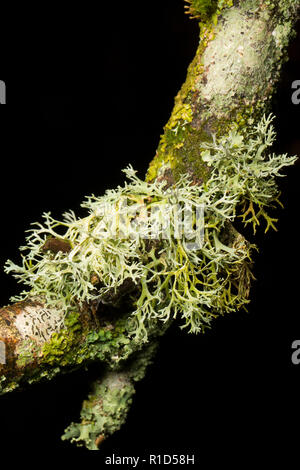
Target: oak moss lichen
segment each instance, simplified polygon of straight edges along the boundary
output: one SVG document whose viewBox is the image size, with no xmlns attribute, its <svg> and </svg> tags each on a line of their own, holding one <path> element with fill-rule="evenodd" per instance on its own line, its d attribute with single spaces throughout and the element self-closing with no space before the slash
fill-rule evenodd
<svg viewBox="0 0 300 470">
<path fill-rule="evenodd" d="M 6 267 L 7 272 L 13 271 L 16 278 L 30 287 L 29 291 L 22 292 L 21 298 L 34 295 L 44 297 L 48 304 L 67 312 L 65 329 L 53 335 L 51 343 L 45 345 L 44 356 L 48 363 L 67 362 L 78 327 L 75 314 L 71 313 L 77 305 L 107 303 L 116 297 L 119 289 L 129 280 L 136 287 L 128 295 L 131 307 L 128 312 L 128 337 L 135 339 L 138 343 L 147 341 L 149 328 L 160 322 L 165 323 L 175 318 L 181 321 L 181 326 L 194 333 L 204 331 L 217 315 L 234 311 L 249 302 L 243 293 L 248 292 L 249 275 L 243 277 L 240 273 L 247 273 L 244 268 L 251 260 L 250 245 L 245 242 L 230 246 L 224 244 L 221 239 L 227 223 L 232 223 L 238 215 L 246 225 L 252 223 L 254 231 L 262 218 L 267 222 L 266 230 L 274 226 L 274 220 L 268 215 L 267 208 L 278 202 L 278 190 L 275 179 L 283 167 L 293 164 L 296 157 L 270 154 L 269 150 L 276 136 L 272 124 L 273 116 L 264 118 L 247 133 L 232 131 L 225 137 L 213 136 L 211 142 L 202 143 L 195 155 L 209 170 L 208 176 L 201 186 L 193 184 L 188 175 L 184 175 L 175 183 L 167 188 L 165 181 L 146 182 L 139 179 L 131 167 L 124 170 L 129 180 L 123 187 L 107 191 L 103 197 L 89 196 L 82 206 L 89 210 L 87 217 L 78 220 L 73 212 L 66 213 L 62 222 L 53 219 L 50 214 L 44 214 L 45 225 L 39 224 L 32 230 L 27 238 L 27 246 L 21 248 L 28 252 L 21 267 L 8 260 Z M 193 233 L 197 247 L 182 235 L 183 224 L 174 224 L 174 210 L 179 221 L 183 221 L 186 209 L 191 213 L 204 206 L 203 239 L 199 239 L 200 231 Z M 54 253 L 42 249 L 49 236 L 70 243 L 71 250 Z M 87 345 L 78 344 L 75 355 L 77 362 L 84 358 Z M 156 231 L 154 239 L 151 233 L 154 227 Z M 125 237 L 124 227 L 130 230 Z M 74 360 L 73 345 L 70 357 Z M 112 350 L 107 340 L 105 346 Z M 115 231 L 112 237 L 112 225 Z"/>
</svg>

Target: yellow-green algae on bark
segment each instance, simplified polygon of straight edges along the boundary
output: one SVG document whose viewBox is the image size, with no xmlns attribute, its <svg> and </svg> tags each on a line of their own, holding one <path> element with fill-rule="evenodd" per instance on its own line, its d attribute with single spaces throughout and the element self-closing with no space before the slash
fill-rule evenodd
<svg viewBox="0 0 300 470">
<path fill-rule="evenodd" d="M 169 181 L 177 180 L 181 174 L 187 172 L 195 183 L 200 184 L 207 179 L 209 173 L 207 167 L 200 157 L 201 143 L 211 141 L 212 135 L 223 136 L 233 129 L 251 129 L 268 109 L 275 86 L 279 78 L 282 65 L 286 59 L 286 48 L 293 33 L 293 27 L 299 2 L 295 0 L 281 1 L 265 1 L 249 0 L 237 2 L 231 7 L 230 2 L 211 2 L 196 0 L 190 2 L 190 14 L 199 20 L 200 32 L 199 44 L 195 57 L 189 66 L 186 81 L 176 97 L 173 111 L 161 137 L 156 155 L 150 165 L 146 178 L 150 181 L 163 175 Z M 213 8 L 208 8 L 209 3 L 213 3 Z"/>
</svg>

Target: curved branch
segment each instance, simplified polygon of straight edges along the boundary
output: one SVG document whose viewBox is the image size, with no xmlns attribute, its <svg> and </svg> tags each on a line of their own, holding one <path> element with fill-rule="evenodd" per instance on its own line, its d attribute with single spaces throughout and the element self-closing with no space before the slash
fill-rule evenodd
<svg viewBox="0 0 300 470">
<path fill-rule="evenodd" d="M 212 136 L 222 137 L 234 129 L 248 133 L 269 107 L 272 94 L 280 75 L 280 69 L 286 58 L 286 49 L 299 13 L 299 2 L 295 0 L 275 1 L 271 3 L 263 0 L 239 1 L 232 7 L 232 1 L 222 2 L 212 2 L 216 8 L 203 9 L 202 0 L 189 0 L 188 12 L 200 21 L 200 42 L 195 57 L 188 70 L 187 79 L 177 96 L 172 114 L 165 128 L 155 157 L 149 166 L 147 181 L 164 180 L 170 186 L 186 172 L 194 183 L 201 184 L 209 178 L 210 168 L 200 156 L 200 151 L 204 143 L 212 141 Z M 0 391 L 4 393 L 14 389 L 24 382 L 32 383 L 44 379 L 50 379 L 59 373 L 69 371 L 95 360 L 105 363 L 116 372 L 109 371 L 95 387 L 94 398 L 90 398 L 92 421 L 96 427 L 87 431 L 85 421 L 78 425 L 72 425 L 66 433 L 66 437 L 84 442 L 92 449 L 98 448 L 99 442 L 123 422 L 133 392 L 132 377 L 126 371 L 126 361 L 132 354 L 142 350 L 144 344 L 133 339 L 129 333 L 127 305 L 123 304 L 117 312 L 109 312 L 107 305 L 95 316 L 95 305 L 86 305 L 69 313 L 64 321 L 65 313 L 46 306 L 41 298 L 29 298 L 24 301 L 0 309 L 0 341 L 2 345 L 0 360 L 5 353 L 5 363 L 0 364 Z M 114 393 L 119 396 L 112 415 L 122 401 L 123 410 L 108 431 L 99 425 L 106 404 Z M 229 238 L 231 246 L 248 242 L 228 223 L 222 239 Z M 150 339 L 162 334 L 167 329 L 158 322 L 149 333 Z M 246 280 L 242 288 L 248 292 L 251 275 L 244 269 Z M 83 406 L 82 418 L 86 419 L 87 405 Z M 149 361 L 147 350 L 140 354 Z M 87 432 L 89 441 L 81 437 Z"/>
</svg>

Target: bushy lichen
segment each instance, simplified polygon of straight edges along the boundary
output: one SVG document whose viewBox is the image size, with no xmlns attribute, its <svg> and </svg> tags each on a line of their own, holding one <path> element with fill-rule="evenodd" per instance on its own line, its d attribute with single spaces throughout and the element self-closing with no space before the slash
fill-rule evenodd
<svg viewBox="0 0 300 470">
<path fill-rule="evenodd" d="M 235 310 L 249 302 L 244 294 L 249 288 L 242 284 L 249 282 L 241 274 L 250 258 L 250 245 L 244 242 L 228 247 L 221 240 L 225 225 L 240 215 L 245 224 L 252 223 L 255 231 L 261 217 L 267 221 L 266 231 L 275 222 L 267 213 L 266 208 L 278 201 L 278 191 L 275 178 L 283 167 L 293 163 L 296 158 L 266 153 L 276 137 L 269 115 L 245 134 L 232 131 L 225 137 L 219 138 L 213 137 L 212 143 L 203 143 L 198 152 L 198 157 L 210 170 L 208 179 L 200 186 L 192 184 L 187 175 L 183 175 L 177 183 L 167 188 L 164 181 L 149 183 L 140 180 L 131 167 L 124 171 L 131 182 L 100 197 L 91 196 L 81 205 L 90 211 L 85 219 L 77 219 L 73 212 L 67 213 L 62 222 L 54 220 L 49 213 L 43 215 L 46 222 L 44 226 L 38 223 L 27 238 L 27 246 L 21 249 L 29 251 L 20 268 L 9 260 L 6 265 L 6 272 L 13 271 L 16 278 L 29 286 L 31 291 L 21 293 L 22 298 L 32 294 L 44 296 L 47 303 L 68 312 L 84 303 L 107 303 L 128 279 L 135 287 L 134 293 L 130 296 L 132 308 L 128 314 L 130 318 L 131 334 L 140 340 L 147 340 L 147 330 L 153 321 L 166 321 L 173 318 L 181 318 L 184 326 L 191 332 L 203 331 L 217 314 L 221 314 Z M 175 209 L 178 220 L 182 221 L 187 207 L 190 212 L 204 206 L 203 239 L 199 239 L 200 231 L 193 233 L 197 248 L 183 235 L 182 224 L 170 223 Z M 70 243 L 70 250 L 54 252 L 43 249 L 49 237 Z M 52 337 L 51 351 L 44 351 L 45 357 L 55 358 L 55 343 L 59 343 L 59 355 L 65 340 L 63 331 Z M 72 327 L 65 330 L 67 335 L 74 334 Z"/>
</svg>

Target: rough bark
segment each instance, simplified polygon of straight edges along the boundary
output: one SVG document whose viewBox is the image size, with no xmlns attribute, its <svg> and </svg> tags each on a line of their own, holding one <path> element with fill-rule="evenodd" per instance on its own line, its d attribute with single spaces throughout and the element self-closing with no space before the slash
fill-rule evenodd
<svg viewBox="0 0 300 470">
<path fill-rule="evenodd" d="M 162 164 L 171 168 L 166 177 L 176 179 L 184 172 L 188 172 L 197 183 L 201 183 L 208 176 L 208 169 L 199 157 L 199 150 L 203 142 L 211 140 L 213 134 L 226 135 L 230 129 L 250 128 L 269 109 L 273 92 L 280 77 L 280 71 L 283 64 L 287 59 L 286 48 L 293 34 L 293 27 L 299 14 L 299 2 L 291 0 L 270 2 L 269 1 L 238 1 L 230 8 L 226 8 L 212 21 L 200 22 L 200 41 L 195 57 L 189 67 L 186 81 L 176 97 L 174 109 L 168 122 L 165 127 L 156 155 L 150 165 L 147 177 L 150 181 L 160 175 Z"/>
<path fill-rule="evenodd" d="M 213 133 L 219 136 L 225 135 L 232 129 L 249 129 L 269 108 L 273 91 L 280 76 L 280 70 L 286 59 L 286 48 L 293 34 L 293 30 L 299 11 L 299 2 L 294 0 L 278 1 L 249 0 L 237 2 L 227 1 L 221 9 L 208 11 L 201 10 L 201 1 L 189 1 L 190 13 L 200 21 L 200 41 L 195 57 L 188 70 L 187 79 L 176 97 L 173 112 L 164 130 L 156 155 L 148 168 L 147 180 L 164 179 L 170 184 L 186 171 L 197 185 L 208 179 L 209 169 L 199 157 L 202 142 L 211 141 Z M 49 309 L 41 300 L 34 298 L 0 309 L 0 341 L 5 345 L 6 363 L 0 365 L 0 390 L 4 393 L 14 389 L 25 383 L 32 383 L 44 379 L 50 379 L 59 373 L 69 371 L 94 361 L 102 361 L 108 368 L 101 381 L 94 385 L 94 390 L 89 399 L 90 406 L 84 404 L 82 414 L 83 422 L 79 425 L 72 425 L 64 436 L 85 445 L 95 451 L 103 439 L 122 424 L 134 390 L 133 381 L 143 376 L 146 366 L 151 360 L 155 348 L 146 348 L 128 335 L 128 317 L 125 304 L 111 314 L 102 306 L 97 312 L 97 319 L 93 306 L 87 305 L 68 316 L 65 326 L 61 327 L 61 312 Z M 167 326 L 155 325 L 149 333 L 150 340 L 163 333 Z M 136 356 L 135 375 L 128 365 L 128 359 L 132 354 Z M 103 414 L 112 421 L 108 427 L 98 424 Z M 242 236 L 228 226 L 228 232 L 233 238 Z M 109 401 L 113 395 L 117 399 Z"/>
</svg>

